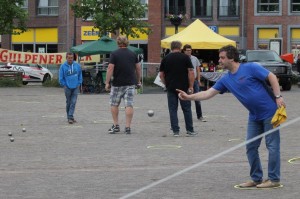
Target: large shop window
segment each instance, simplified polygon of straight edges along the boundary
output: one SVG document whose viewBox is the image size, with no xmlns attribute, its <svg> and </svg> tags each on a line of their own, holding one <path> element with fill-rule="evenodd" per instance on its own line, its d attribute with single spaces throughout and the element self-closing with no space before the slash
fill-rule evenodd
<svg viewBox="0 0 300 199">
<path fill-rule="evenodd" d="M 58 16 L 58 0 L 38 0 L 38 15 L 49 16 Z"/>
<path fill-rule="evenodd" d="M 165 12 L 166 16 L 168 14 L 186 14 L 186 11 L 185 0 L 165 0 Z"/>
<path fill-rule="evenodd" d="M 279 4 L 279 0 L 257 0 L 257 13 L 279 13 L 279 9 L 280 5 Z"/>
<path fill-rule="evenodd" d="M 291 28 L 291 50 L 294 54 L 296 58 L 296 55 L 298 55 L 300 51 L 300 28 Z"/>
<path fill-rule="evenodd" d="M 191 7 L 192 17 L 212 17 L 212 0 L 192 0 L 192 5 Z"/>
<path fill-rule="evenodd" d="M 26 52 L 43 53 L 56 53 L 58 52 L 58 48 L 57 44 L 12 44 L 12 50 L 17 51 Z"/>
<path fill-rule="evenodd" d="M 258 32 L 257 37 L 258 35 L 257 42 L 257 49 L 269 49 L 269 43 L 270 39 L 278 38 L 280 36 L 279 33 L 279 29 L 277 28 L 258 28 L 257 31 Z"/>
<path fill-rule="evenodd" d="M 238 17 L 239 15 L 239 0 L 219 0 L 219 11 L 218 13 L 220 17 Z"/>
</svg>

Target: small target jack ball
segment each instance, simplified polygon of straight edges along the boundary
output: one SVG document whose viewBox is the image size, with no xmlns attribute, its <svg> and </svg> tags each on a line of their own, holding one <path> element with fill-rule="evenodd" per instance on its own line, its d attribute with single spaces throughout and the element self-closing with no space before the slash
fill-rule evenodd
<svg viewBox="0 0 300 199">
<path fill-rule="evenodd" d="M 14 138 L 12 137 L 10 137 L 10 141 L 13 142 L 14 142 Z"/>
<path fill-rule="evenodd" d="M 154 111 L 152 110 L 148 110 L 148 116 L 151 117 L 154 115 Z"/>
<path fill-rule="evenodd" d="M 23 127 L 22 132 L 26 132 L 26 129 L 24 128 Z"/>
<path fill-rule="evenodd" d="M 12 136 L 12 132 L 10 132 L 9 131 L 8 136 Z"/>
</svg>

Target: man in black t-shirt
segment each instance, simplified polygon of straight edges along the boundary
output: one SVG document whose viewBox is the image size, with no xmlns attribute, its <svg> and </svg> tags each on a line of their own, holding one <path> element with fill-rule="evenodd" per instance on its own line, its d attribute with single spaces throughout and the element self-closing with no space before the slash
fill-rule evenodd
<svg viewBox="0 0 300 199">
<path fill-rule="evenodd" d="M 111 134 L 113 134 L 120 131 L 119 122 L 118 124 L 119 105 L 123 97 L 125 107 L 126 122 L 125 131 L 126 135 L 131 133 L 131 129 L 130 127 L 133 116 L 133 99 L 135 91 L 135 85 L 141 85 L 141 69 L 140 64 L 136 55 L 131 51 L 127 48 L 128 44 L 127 38 L 123 36 L 119 36 L 117 39 L 117 43 L 119 47 L 119 49 L 111 53 L 108 67 L 106 77 L 106 82 L 105 89 L 108 91 L 110 88 L 110 99 L 111 111 L 114 123 L 108 131 Z M 110 85 L 110 81 L 113 76 L 112 85 Z"/>
<path fill-rule="evenodd" d="M 189 93 L 193 93 L 194 75 L 194 71 L 192 63 L 189 57 L 181 52 L 182 43 L 179 41 L 173 41 L 171 44 L 171 51 L 162 61 L 160 67 L 160 77 L 162 82 L 166 85 L 167 91 L 168 106 L 170 118 L 171 126 L 174 136 L 179 136 L 180 128 L 178 124 L 178 117 L 177 113 L 178 107 L 178 102 L 179 100 L 184 115 L 186 131 L 189 136 L 192 136 L 198 134 L 194 132 L 193 125 L 191 106 L 191 101 L 184 101 L 179 99 L 177 94 L 176 89 L 181 88 Z"/>
</svg>

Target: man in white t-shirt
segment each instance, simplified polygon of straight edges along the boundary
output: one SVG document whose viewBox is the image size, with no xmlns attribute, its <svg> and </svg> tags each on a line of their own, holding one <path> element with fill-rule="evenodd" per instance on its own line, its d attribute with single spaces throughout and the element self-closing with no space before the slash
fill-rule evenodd
<svg viewBox="0 0 300 199">
<path fill-rule="evenodd" d="M 193 56 L 192 53 L 192 49 L 191 45 L 187 44 L 183 46 L 183 52 L 190 57 L 192 63 L 194 68 L 195 79 L 194 86 L 194 93 L 200 92 L 201 91 L 200 88 L 200 65 L 201 65 L 197 57 Z M 196 109 L 197 119 L 203 122 L 206 122 L 202 114 L 201 102 L 199 101 L 195 101 L 195 105 Z"/>
</svg>

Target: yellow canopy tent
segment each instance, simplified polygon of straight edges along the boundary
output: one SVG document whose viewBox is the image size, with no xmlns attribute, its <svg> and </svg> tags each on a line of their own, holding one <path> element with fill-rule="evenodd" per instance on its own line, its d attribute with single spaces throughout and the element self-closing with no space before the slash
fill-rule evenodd
<svg viewBox="0 0 300 199">
<path fill-rule="evenodd" d="M 193 49 L 219 49 L 224 46 L 227 45 L 232 44 L 230 45 L 236 46 L 236 42 L 232 40 L 226 38 L 214 32 L 202 22 L 198 19 L 191 24 L 183 30 L 180 32 L 176 34 L 165 39 L 161 40 L 161 47 L 164 48 L 169 48 L 170 50 L 170 46 L 171 42 L 176 40 L 181 41 L 183 45 L 187 44 L 191 45 Z"/>
</svg>

